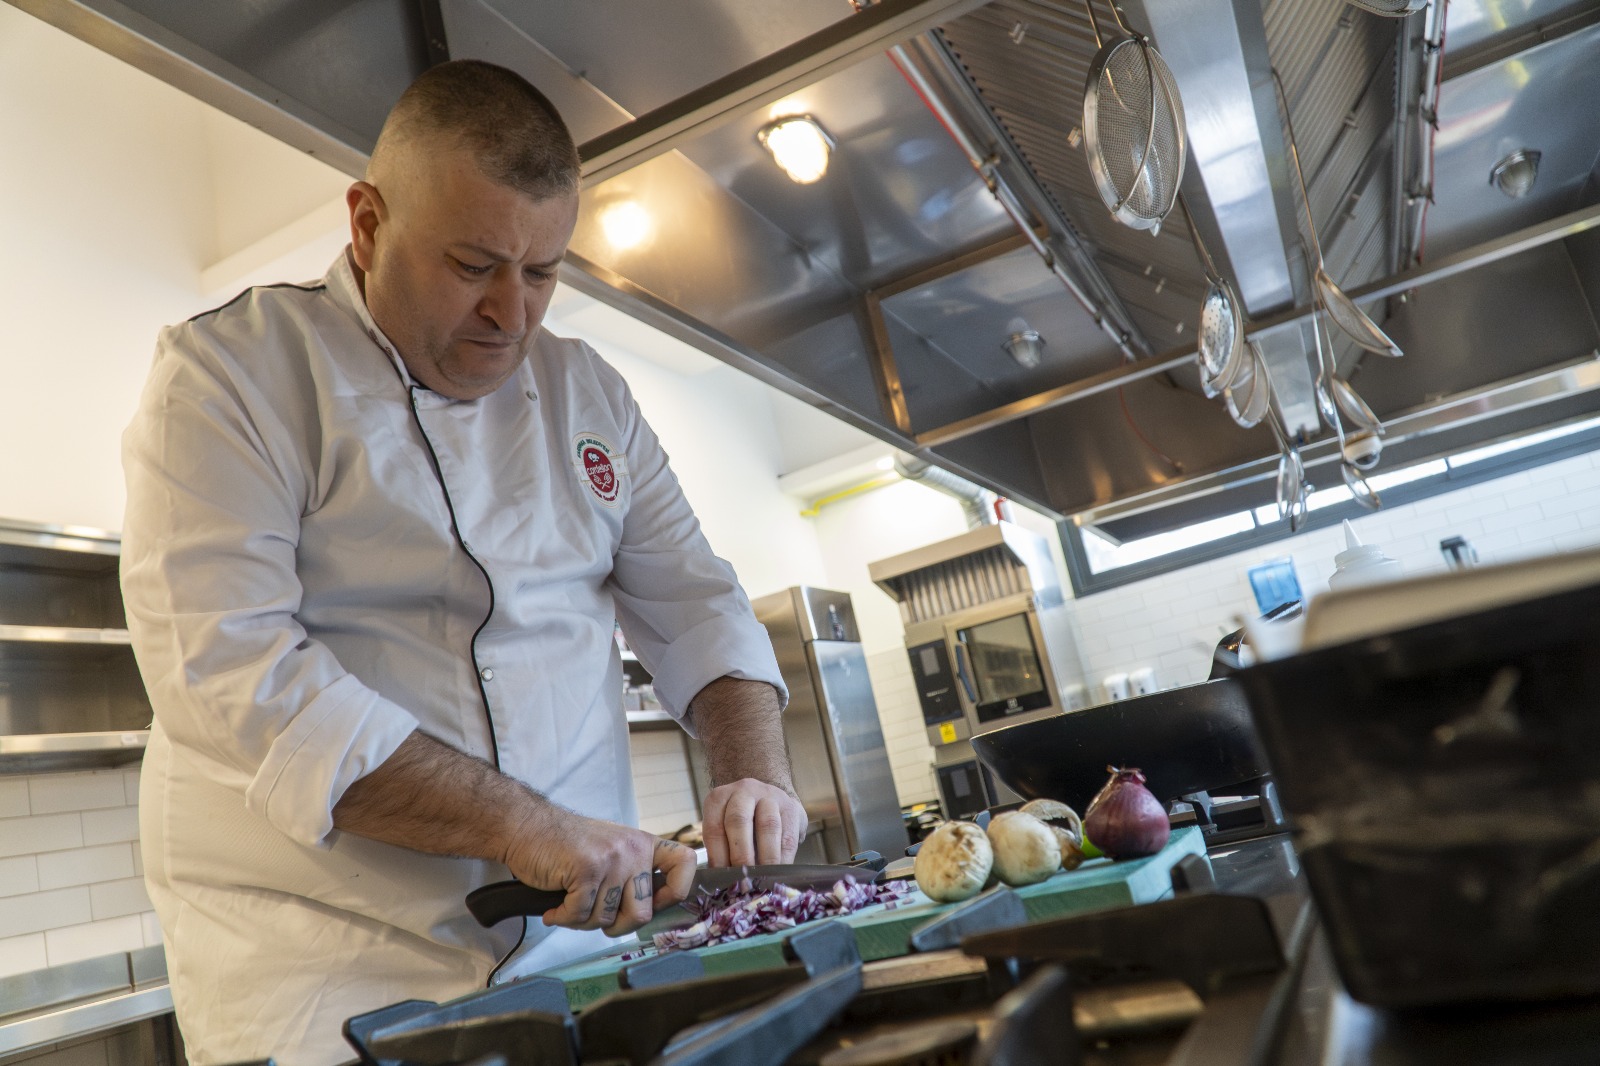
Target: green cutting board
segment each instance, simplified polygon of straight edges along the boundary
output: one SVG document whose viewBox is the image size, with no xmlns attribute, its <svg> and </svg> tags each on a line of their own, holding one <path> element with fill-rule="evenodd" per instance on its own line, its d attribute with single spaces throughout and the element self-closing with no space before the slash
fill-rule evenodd
<svg viewBox="0 0 1600 1066">
<path fill-rule="evenodd" d="M 1206 855 L 1203 834 L 1193 825 L 1174 831 L 1166 847 L 1154 856 L 1116 862 L 1105 859 L 1090 860 L 1072 872 L 1059 872 L 1044 882 L 1015 889 L 1022 899 L 1029 923 L 1080 912 L 1155 901 L 1171 894 L 1170 869 L 1187 854 Z M 862 911 L 825 920 L 844 923 L 852 928 L 863 962 L 903 955 L 909 951 L 909 936 L 918 926 L 958 905 L 936 903 L 915 889 L 891 910 L 879 905 Z M 618 971 L 639 959 L 621 960 L 620 956 L 639 949 L 639 945 L 622 944 L 602 956 L 574 962 L 545 972 L 564 981 L 571 1009 L 578 1010 L 619 989 Z M 805 926 L 693 950 L 702 958 L 707 976 L 784 966 L 783 941 L 789 934 L 809 927 Z"/>
</svg>

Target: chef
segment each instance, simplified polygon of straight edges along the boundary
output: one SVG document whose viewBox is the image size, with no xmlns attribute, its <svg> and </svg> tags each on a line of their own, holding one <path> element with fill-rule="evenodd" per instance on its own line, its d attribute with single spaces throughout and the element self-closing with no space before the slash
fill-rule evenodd
<svg viewBox="0 0 1600 1066">
<path fill-rule="evenodd" d="M 782 681 L 768 640 L 729 566 L 712 554 L 655 438 L 621 377 L 582 343 L 540 329 L 577 216 L 578 157 L 552 105 L 516 74 L 482 62 L 452 62 L 431 69 L 404 93 L 382 128 L 365 177 L 348 190 L 352 243 L 317 284 L 255 287 L 224 306 L 162 331 L 148 387 L 123 443 L 127 489 L 122 578 L 130 631 L 156 716 L 141 783 L 141 838 L 148 887 L 166 939 L 173 997 L 191 1061 L 201 1064 L 272 1057 L 289 1066 L 349 1060 L 339 1029 L 345 1017 L 410 997 L 441 1001 L 596 950 L 690 891 L 694 853 L 636 829 L 615 624 L 653 674 L 661 705 L 704 742 L 714 786 L 704 801 L 705 839 L 712 864 L 790 861 L 806 829 L 781 738 Z M 507 874 L 566 894 L 559 909 L 482 930 L 464 911 L 464 895 Z"/>
</svg>

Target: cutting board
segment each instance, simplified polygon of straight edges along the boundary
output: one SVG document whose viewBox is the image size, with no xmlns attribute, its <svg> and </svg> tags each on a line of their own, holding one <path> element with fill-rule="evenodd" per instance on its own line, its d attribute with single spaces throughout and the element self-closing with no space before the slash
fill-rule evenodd
<svg viewBox="0 0 1600 1066">
<path fill-rule="evenodd" d="M 1154 856 L 1116 862 L 1105 859 L 1090 860 L 1071 872 L 1059 872 L 1043 882 L 1013 890 L 1021 897 L 1029 923 L 1079 912 L 1155 901 L 1171 894 L 1170 869 L 1185 856 L 1206 854 L 1201 829 L 1191 826 L 1175 830 L 1165 848 Z M 880 905 L 849 915 L 823 920 L 846 924 L 852 929 L 863 962 L 903 955 L 909 951 L 909 936 L 918 926 L 958 905 L 934 902 L 915 889 L 891 910 Z M 621 955 L 640 950 L 638 944 L 622 944 L 606 953 L 544 972 L 565 982 L 570 1007 L 576 1011 L 619 989 L 618 972 L 639 959 L 621 960 Z M 796 928 L 698 949 L 707 976 L 784 966 L 783 942 Z"/>
</svg>

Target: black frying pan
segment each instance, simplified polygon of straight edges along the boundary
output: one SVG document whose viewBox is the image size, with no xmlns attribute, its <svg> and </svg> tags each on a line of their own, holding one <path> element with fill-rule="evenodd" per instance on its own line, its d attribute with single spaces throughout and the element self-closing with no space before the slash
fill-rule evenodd
<svg viewBox="0 0 1600 1066">
<path fill-rule="evenodd" d="M 1136 767 L 1144 772 L 1149 790 L 1164 804 L 1188 793 L 1218 789 L 1251 781 L 1268 773 L 1239 681 L 1225 677 L 1005 727 L 971 738 L 979 759 L 1004 783 L 1022 797 L 1060 799 L 1081 813 L 1108 778 L 1107 766 Z"/>
<path fill-rule="evenodd" d="M 1107 765 L 1142 769 L 1151 792 L 1164 804 L 1190 793 L 1223 789 L 1258 779 L 1269 772 L 1240 683 L 1230 676 L 1238 666 L 1242 630 L 1225 636 L 1214 653 L 1211 680 L 1010 726 L 974 736 L 971 741 L 980 760 L 1005 784 L 1024 798 L 1051 798 L 1065 802 L 1081 813 L 1107 780 Z M 1297 601 L 1268 612 L 1267 619 L 1293 616 L 1300 609 Z"/>
</svg>

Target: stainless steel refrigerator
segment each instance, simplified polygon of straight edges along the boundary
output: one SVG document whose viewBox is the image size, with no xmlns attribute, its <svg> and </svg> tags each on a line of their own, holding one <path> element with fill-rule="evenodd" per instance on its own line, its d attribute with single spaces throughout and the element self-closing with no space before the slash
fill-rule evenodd
<svg viewBox="0 0 1600 1066">
<path fill-rule="evenodd" d="M 797 860 L 839 862 L 863 850 L 875 850 L 890 858 L 900 857 L 908 842 L 849 594 L 800 585 L 753 601 L 754 611 L 769 632 L 791 700 L 784 714 L 785 735 L 794 769 L 795 786 L 810 819 L 810 828 Z"/>
</svg>

